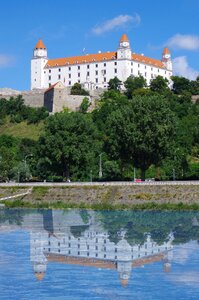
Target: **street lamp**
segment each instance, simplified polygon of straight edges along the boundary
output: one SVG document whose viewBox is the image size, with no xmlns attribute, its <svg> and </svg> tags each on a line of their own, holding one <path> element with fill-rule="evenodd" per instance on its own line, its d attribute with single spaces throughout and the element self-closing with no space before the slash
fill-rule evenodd
<svg viewBox="0 0 199 300">
<path fill-rule="evenodd" d="M 100 160 L 99 158 L 99 178 L 102 178 L 103 173 L 102 172 L 102 154 L 104 153 L 100 153 L 99 156 Z"/>
</svg>

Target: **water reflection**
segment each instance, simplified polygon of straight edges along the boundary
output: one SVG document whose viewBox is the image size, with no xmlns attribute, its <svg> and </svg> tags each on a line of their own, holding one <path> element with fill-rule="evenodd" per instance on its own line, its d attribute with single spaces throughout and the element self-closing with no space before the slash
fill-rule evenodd
<svg viewBox="0 0 199 300">
<path fill-rule="evenodd" d="M 103 269 L 112 270 L 118 273 L 118 284 L 124 287 L 128 286 L 129 280 L 134 277 L 134 270 L 140 267 L 158 262 L 162 264 L 162 272 L 168 272 L 172 270 L 173 254 L 173 250 L 178 248 L 179 244 L 187 243 L 192 240 L 198 240 L 199 226 L 199 213 L 189 212 L 184 213 L 158 212 L 99 212 L 83 210 L 69 210 L 65 211 L 53 210 L 42 210 L 38 211 L 24 210 L 16 210 L 0 209 L 0 233 L 6 233 L 21 230 L 29 232 L 30 260 L 32 264 L 33 272 L 38 280 L 42 281 L 46 273 L 48 273 L 48 265 L 52 263 L 65 264 L 65 265 L 94 268 L 98 272 Z"/>
</svg>

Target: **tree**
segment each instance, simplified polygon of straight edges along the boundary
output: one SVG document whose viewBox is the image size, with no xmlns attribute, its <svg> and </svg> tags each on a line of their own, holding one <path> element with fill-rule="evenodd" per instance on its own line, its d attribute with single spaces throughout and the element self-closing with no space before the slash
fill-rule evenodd
<svg viewBox="0 0 199 300">
<path fill-rule="evenodd" d="M 163 78 L 162 76 L 158 75 L 156 78 L 151 81 L 150 86 L 151 91 L 156 92 L 160 94 L 164 94 L 165 92 L 169 91 L 168 84 L 169 81 L 168 80 Z"/>
<path fill-rule="evenodd" d="M 164 96 L 152 95 L 154 96 L 134 97 L 134 101 L 119 106 L 111 112 L 110 111 L 104 125 L 106 137 L 105 148 L 107 153 L 114 159 L 120 159 L 123 165 L 128 162 L 141 169 L 142 173 L 142 180 L 145 180 L 145 173 L 151 164 L 159 166 L 164 158 L 166 157 L 170 150 L 170 146 L 173 141 L 175 135 L 176 125 L 175 117 L 169 108 L 168 104 L 163 97 Z"/>
<path fill-rule="evenodd" d="M 111 90 L 120 91 L 120 90 L 122 83 L 117 77 L 113 77 L 115 78 L 109 80 L 108 85 L 108 89 Z"/>
<path fill-rule="evenodd" d="M 85 95 L 85 96 L 89 95 L 89 92 L 82 88 L 81 84 L 79 83 L 75 83 L 71 88 L 71 95 Z"/>
<path fill-rule="evenodd" d="M 99 135 L 90 115 L 79 113 L 73 113 L 61 112 L 49 117 L 46 123 L 44 133 L 39 141 L 39 147 L 38 151 L 39 155 L 43 160 L 43 169 L 44 157 L 48 162 L 48 170 L 51 170 L 51 175 L 56 175 L 61 176 L 75 180 L 88 180 L 91 169 L 95 173 L 95 168 L 99 165 L 95 162 L 101 150 L 101 143 L 99 140 Z"/>
<path fill-rule="evenodd" d="M 129 100 L 130 99 L 131 99 L 135 90 L 140 89 L 144 87 L 146 87 L 146 81 L 144 77 L 140 75 L 141 76 L 135 77 L 131 77 L 133 76 L 128 77 L 126 81 L 124 83 L 125 89 L 126 87 L 126 91 L 125 93 Z"/>
<path fill-rule="evenodd" d="M 193 94 L 193 87 L 190 80 L 184 77 L 172 76 L 171 78 L 173 82 L 173 87 L 172 89 L 175 94 L 180 94 L 184 92 L 184 91 L 189 92 L 192 94 Z"/>
<path fill-rule="evenodd" d="M 87 112 L 89 107 L 91 104 L 88 98 L 86 97 L 85 97 L 82 102 L 80 106 L 79 111 L 82 113 L 86 113 Z"/>
</svg>

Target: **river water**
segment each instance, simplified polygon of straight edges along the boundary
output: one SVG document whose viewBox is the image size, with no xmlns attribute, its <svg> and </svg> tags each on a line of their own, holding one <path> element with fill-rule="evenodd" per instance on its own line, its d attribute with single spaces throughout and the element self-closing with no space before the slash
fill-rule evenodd
<svg viewBox="0 0 199 300">
<path fill-rule="evenodd" d="M 199 299 L 199 212 L 169 212 L 131 211 L 101 211 L 79 210 L 35 210 L 13 209 L 0 209 L 0 300 L 10 300 L 55 299 L 109 299 L 113 300 L 122 299 Z"/>
</svg>

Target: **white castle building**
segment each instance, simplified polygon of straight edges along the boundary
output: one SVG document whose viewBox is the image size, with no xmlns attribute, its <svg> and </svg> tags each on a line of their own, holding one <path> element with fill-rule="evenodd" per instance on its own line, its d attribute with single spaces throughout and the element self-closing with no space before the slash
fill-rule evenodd
<svg viewBox="0 0 199 300">
<path fill-rule="evenodd" d="M 92 54 L 87 54 L 79 56 L 68 57 L 53 59 L 48 59 L 47 49 L 41 39 L 37 43 L 34 49 L 33 56 L 31 63 L 31 89 L 47 89 L 59 81 L 61 81 L 65 87 L 69 87 L 76 83 L 80 83 L 87 89 L 91 90 L 100 88 L 107 89 L 109 80 L 116 77 L 123 82 L 130 76 L 137 76 L 141 75 L 146 79 L 148 86 L 151 81 L 159 75 L 169 80 L 172 75 L 172 65 L 171 56 L 168 48 L 164 48 L 161 61 L 159 60 L 147 57 L 142 54 L 137 54 L 132 51 L 128 37 L 124 33 L 119 42 L 119 46 L 117 51 Z"/>
</svg>

